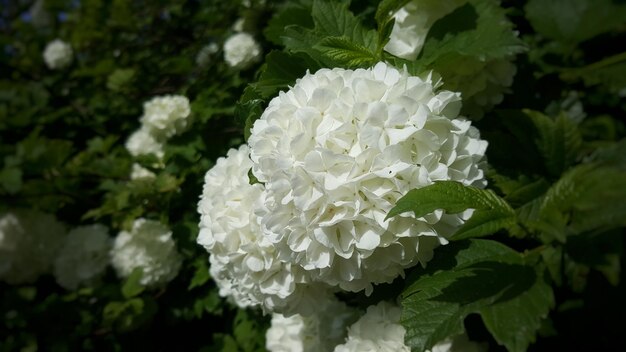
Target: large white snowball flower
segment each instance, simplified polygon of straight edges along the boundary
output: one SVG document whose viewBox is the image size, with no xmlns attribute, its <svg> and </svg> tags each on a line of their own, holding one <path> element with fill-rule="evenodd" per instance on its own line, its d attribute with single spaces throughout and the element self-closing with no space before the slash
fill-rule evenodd
<svg viewBox="0 0 626 352">
<path fill-rule="evenodd" d="M 152 130 L 143 124 L 142 127 L 134 132 L 127 140 L 125 146 L 131 155 L 135 156 L 152 154 L 162 159 L 164 155 L 164 141 L 160 138 L 154 135 L 151 131 Z"/>
<path fill-rule="evenodd" d="M 249 156 L 249 148 L 245 144 L 237 150 L 230 149 L 226 157 L 218 159 L 215 166 L 206 173 L 202 196 L 198 206 L 198 211 L 201 215 L 199 236 L 197 240 L 210 254 L 210 271 L 219 288 L 220 295 L 231 298 L 238 306 L 244 307 L 260 305 L 265 311 L 292 314 L 296 312 L 311 313 L 302 310 L 315 310 L 316 296 L 324 289 L 317 287 L 309 287 L 307 278 L 299 267 L 279 261 L 273 244 L 264 237 L 254 213 L 255 204 L 261 199 L 264 188 L 262 184 L 250 184 L 248 174 L 252 166 Z"/>
<path fill-rule="evenodd" d="M 409 60 L 415 60 L 419 54 L 423 46 L 430 29 L 435 22 L 453 11 L 461 5 L 467 2 L 467 0 L 413 0 L 400 9 L 392 16 L 395 21 L 389 40 L 384 49 L 388 52 L 396 56 Z"/>
<path fill-rule="evenodd" d="M 238 69 L 245 69 L 260 60 L 262 52 L 261 48 L 252 35 L 244 32 L 240 32 L 233 35 L 226 40 L 224 44 L 224 58 L 229 66 Z"/>
<path fill-rule="evenodd" d="M 410 348 L 404 344 L 404 339 L 406 332 L 405 328 L 400 324 L 401 312 L 401 308 L 384 301 L 372 306 L 368 307 L 366 313 L 355 323 L 348 328 L 348 336 L 345 343 L 337 346 L 333 352 L 409 352 Z"/>
<path fill-rule="evenodd" d="M 270 327 L 266 333 L 266 348 L 271 352 L 307 352 L 330 351 L 345 339 L 347 326 L 357 318 L 356 310 L 332 297 L 332 298 L 319 301 L 314 314 L 306 317 L 298 314 L 288 317 L 278 314 L 273 314 Z"/>
<path fill-rule="evenodd" d="M 0 215 L 0 279 L 12 284 L 32 283 L 42 274 L 50 272 L 51 266 L 66 233 L 64 225 L 59 222 L 51 215 L 32 210 L 19 209 L 10 211 Z"/>
<path fill-rule="evenodd" d="M 173 95 L 162 96 L 156 97 L 144 103 L 144 112 L 140 120 L 143 125 L 151 130 L 151 134 L 165 138 L 169 138 L 182 132 L 187 127 L 190 113 L 190 107 L 189 100 L 185 96 Z"/>
<path fill-rule="evenodd" d="M 73 56 L 73 50 L 69 44 L 59 39 L 55 39 L 47 44 L 43 53 L 43 57 L 46 64 L 50 69 L 59 69 L 63 68 L 67 66 L 72 62 Z"/>
<path fill-rule="evenodd" d="M 108 234 L 108 228 L 100 224 L 91 225 L 78 227 L 70 231 L 66 237 L 60 250 L 54 262 L 54 274 L 59 285 L 69 290 L 74 290 L 82 285 L 90 285 L 95 283 L 104 273 L 109 261 L 109 252 L 111 245 L 111 239 Z"/>
<path fill-rule="evenodd" d="M 430 77 L 425 79 L 411 76 L 384 63 L 380 63 L 370 69 L 347 70 L 338 68 L 320 70 L 297 81 L 293 88 L 273 99 L 253 128 L 249 141 L 254 175 L 267 187 L 263 207 L 256 207 L 264 233 L 278 251 L 280 260 L 297 264 L 311 275 L 312 281 L 323 282 L 349 291 L 372 290 L 372 283 L 390 282 L 403 273 L 403 269 L 419 262 L 423 264 L 431 259 L 433 248 L 443 242 L 462 221 L 464 215 L 444 215 L 439 211 L 417 220 L 408 213 L 385 221 L 386 215 L 400 197 L 412 189 L 427 186 L 438 180 L 455 180 L 467 185 L 484 185 L 484 175 L 478 164 L 484 155 L 487 143 L 479 139 L 479 133 L 467 119 L 457 117 L 461 102 L 458 93 L 446 91 L 436 92 Z"/>
<path fill-rule="evenodd" d="M 182 263 L 182 258 L 178 252 L 170 230 L 164 225 L 157 221 L 140 218 L 135 220 L 131 231 L 121 231 L 114 241 L 113 247 L 110 252 L 111 262 L 119 277 L 126 278 L 137 268 L 142 268 L 143 274 L 140 283 L 147 287 L 155 287 L 162 286 L 176 277 Z"/>
</svg>

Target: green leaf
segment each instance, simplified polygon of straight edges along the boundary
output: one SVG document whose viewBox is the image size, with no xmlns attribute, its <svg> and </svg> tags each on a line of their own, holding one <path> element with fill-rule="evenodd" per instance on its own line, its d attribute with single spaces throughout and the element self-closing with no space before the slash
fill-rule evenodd
<svg viewBox="0 0 626 352">
<path fill-rule="evenodd" d="M 326 56 L 332 60 L 338 63 L 343 67 L 350 68 L 366 67 L 373 66 L 378 60 L 377 55 L 364 46 L 355 43 L 346 37 L 326 37 L 315 47 Z"/>
<path fill-rule="evenodd" d="M 574 45 L 601 34 L 615 29 L 626 22 L 626 5 L 610 0 L 554 0 L 550 1 L 538 0 L 530 0 L 525 7 L 526 16 L 535 30 L 548 38 L 563 42 L 569 45 Z"/>
<path fill-rule="evenodd" d="M 209 270 L 206 259 L 202 258 L 203 259 L 194 261 L 194 265 L 195 269 L 194 275 L 187 289 L 190 290 L 196 287 L 199 287 L 203 285 L 210 279 L 210 275 Z"/>
<path fill-rule="evenodd" d="M 10 168 L 5 168 L 0 171 L 0 183 L 5 190 L 10 194 L 15 194 L 19 192 L 22 186 L 22 170 L 17 167 L 8 167 Z"/>
<path fill-rule="evenodd" d="M 535 267 L 527 263 L 523 256 L 500 243 L 493 241 L 475 239 L 455 242 L 438 250 L 437 255 L 428 265 L 425 271 L 407 279 L 407 286 L 401 295 L 403 310 L 401 322 L 406 329 L 405 343 L 414 350 L 423 350 L 450 336 L 463 332 L 463 319 L 474 312 L 481 315 L 489 331 L 493 334 L 497 341 L 511 351 L 524 351 L 534 339 L 541 320 L 546 317 L 554 302 L 551 287 L 544 282 L 542 266 Z M 508 319 L 506 326 L 494 326 L 494 322 L 500 322 L 502 319 Z"/>
<path fill-rule="evenodd" d="M 579 155 L 582 144 L 582 138 L 575 123 L 570 120 L 563 112 L 554 119 L 539 112 L 530 110 L 524 110 L 524 113 L 529 117 L 535 126 L 539 136 L 535 142 L 543 158 L 547 170 L 551 176 L 559 176 L 575 162 Z"/>
<path fill-rule="evenodd" d="M 156 314 L 157 308 L 156 302 L 151 298 L 133 298 L 126 301 L 113 301 L 108 303 L 103 310 L 103 324 L 108 327 L 111 327 L 121 332 L 126 332 L 134 330 L 140 327 L 151 319 Z"/>
<path fill-rule="evenodd" d="M 483 62 L 493 59 L 503 58 L 525 51 L 525 46 L 513 30 L 513 24 L 507 19 L 505 10 L 494 0 L 469 0 L 469 4 L 475 11 L 466 12 L 473 18 L 473 13 L 478 14 L 475 28 L 455 33 L 435 33 L 436 37 L 429 34 L 426 40 L 421 55 L 417 60 L 423 68 L 434 69 L 443 74 L 445 79 L 446 67 L 453 67 L 459 62 L 465 61 L 467 57 L 473 57 Z M 457 16 L 454 12 L 438 20 L 432 27 L 436 27 L 438 22 L 448 21 L 447 16 Z M 453 32 L 457 29 L 449 28 L 448 30 Z"/>
<path fill-rule="evenodd" d="M 306 28 L 299 24 L 286 27 L 283 37 L 283 43 L 290 52 L 301 52 L 305 53 L 315 60 L 323 67 L 352 67 L 346 64 L 358 64 L 365 67 L 378 60 L 377 56 L 378 33 L 374 30 L 368 29 L 363 26 L 357 17 L 349 11 L 347 2 L 339 2 L 324 0 L 315 0 L 312 5 L 311 14 L 313 22 L 313 28 Z"/>
<path fill-rule="evenodd" d="M 626 86 L 626 52 L 611 56 L 583 67 L 575 68 L 569 68 L 562 71 L 559 76 L 565 81 L 583 80 L 586 86 L 603 85 L 612 92 L 618 92 Z"/>
<path fill-rule="evenodd" d="M 379 4 L 376 13 L 375 17 L 380 30 L 383 26 L 390 21 L 392 15 L 402 7 L 412 0 L 382 0 Z"/>
<path fill-rule="evenodd" d="M 455 181 L 438 181 L 433 184 L 425 187 L 409 191 L 405 196 L 398 200 L 395 206 L 387 213 L 387 218 L 409 211 L 414 212 L 415 217 L 419 218 L 441 208 L 449 213 L 459 213 L 469 208 L 476 209 L 471 219 L 464 224 L 452 238 L 458 239 L 488 235 L 506 227 L 513 226 L 516 222 L 516 215 L 514 211 L 505 201 L 490 190 L 485 190 L 474 187 L 467 186 Z"/>
<path fill-rule="evenodd" d="M 141 284 L 141 280 L 143 275 L 143 270 L 140 268 L 136 268 L 127 279 L 126 279 L 121 288 L 122 293 L 125 298 L 129 299 L 139 295 L 145 290 L 145 286 Z"/>
<path fill-rule="evenodd" d="M 320 67 L 308 56 L 301 54 L 293 54 L 277 51 L 272 51 L 266 56 L 265 63 L 260 71 L 261 73 L 257 82 L 251 85 L 260 98 L 265 99 L 271 98 L 277 94 L 279 90 L 287 89 L 294 84 L 296 80 L 300 78 L 306 74 L 307 70 L 314 71 Z"/>
<path fill-rule="evenodd" d="M 254 122 L 260 117 L 263 111 L 263 100 L 259 99 L 253 99 L 243 102 L 238 102 L 235 108 L 235 117 L 238 121 L 242 121 L 244 125 L 244 136 L 247 140 L 250 135 L 250 131 L 252 127 Z"/>
<path fill-rule="evenodd" d="M 291 2 L 287 2 L 284 7 L 275 13 L 268 23 L 268 24 L 264 31 L 264 34 L 267 39 L 277 45 L 283 44 L 282 38 L 285 28 L 290 25 L 298 25 L 307 28 L 313 28 L 314 26 L 313 20 L 311 16 L 311 9 L 299 4 Z"/>
</svg>

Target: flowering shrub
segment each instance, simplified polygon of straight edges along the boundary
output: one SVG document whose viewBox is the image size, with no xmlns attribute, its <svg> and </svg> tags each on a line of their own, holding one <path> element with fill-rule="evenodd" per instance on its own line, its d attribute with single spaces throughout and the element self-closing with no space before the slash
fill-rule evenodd
<svg viewBox="0 0 626 352">
<path fill-rule="evenodd" d="M 626 215 L 625 70 L 625 3 L 611 0 L 508 1 L 488 0 L 214 1 L 0 0 L 0 281 L 0 352 L 45 350 L 270 351 L 463 351 L 624 350 L 624 230 Z"/>
<path fill-rule="evenodd" d="M 181 260 L 171 236 L 172 234 L 167 227 L 156 221 L 140 218 L 135 220 L 131 231 L 122 231 L 116 237 L 110 252 L 112 265 L 120 277 L 128 277 L 137 269 L 141 269 L 141 278 L 138 283 L 148 287 L 155 287 L 166 284 L 176 276 L 180 268 Z"/>
</svg>

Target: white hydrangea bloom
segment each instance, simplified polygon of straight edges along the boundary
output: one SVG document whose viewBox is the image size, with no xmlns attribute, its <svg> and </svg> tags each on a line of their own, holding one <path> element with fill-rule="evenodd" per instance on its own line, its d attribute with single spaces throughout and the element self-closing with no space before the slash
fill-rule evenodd
<svg viewBox="0 0 626 352">
<path fill-rule="evenodd" d="M 151 171 L 147 169 L 136 163 L 133 163 L 130 177 L 132 180 L 141 179 L 152 179 L 156 177 L 156 175 Z"/>
<path fill-rule="evenodd" d="M 144 272 L 140 282 L 143 286 L 151 287 L 162 286 L 176 277 L 182 263 L 182 259 L 178 252 L 170 230 L 164 225 L 157 221 L 140 218 L 135 220 L 131 232 L 123 231 L 118 234 L 110 251 L 111 263 L 119 277 L 126 278 L 137 268 L 141 268 Z"/>
<path fill-rule="evenodd" d="M 249 155 L 249 148 L 245 144 L 237 150 L 231 148 L 226 157 L 218 159 L 216 165 L 206 173 L 203 193 L 197 209 L 201 216 L 199 236 L 197 240 L 210 254 L 210 271 L 220 290 L 220 295 L 229 297 L 240 307 L 261 305 L 266 311 L 289 313 L 309 307 L 316 309 L 306 302 L 315 302 L 319 289 L 308 287 L 306 278 L 298 267 L 280 261 L 272 244 L 263 235 L 253 210 L 256 204 L 262 196 L 264 188 L 262 184 L 250 185 L 248 173 L 252 165 Z"/>
<path fill-rule="evenodd" d="M 51 69 L 59 69 L 63 68 L 67 66 L 72 62 L 73 56 L 73 50 L 69 44 L 59 39 L 55 39 L 47 44 L 44 50 L 43 55 L 44 60 L 47 66 Z"/>
<path fill-rule="evenodd" d="M 60 223 L 51 215 L 32 210 L 18 209 L 0 215 L 0 279 L 10 284 L 32 283 L 42 274 L 50 272 L 51 266 L 66 233 L 64 225 Z"/>
<path fill-rule="evenodd" d="M 384 49 L 388 52 L 396 56 L 409 60 L 415 60 L 419 54 L 423 46 L 429 31 L 432 26 L 436 21 L 450 13 L 463 4 L 468 0 L 413 0 L 396 12 L 393 16 L 395 22 L 389 40 Z"/>
<path fill-rule="evenodd" d="M 196 57 L 196 64 L 201 67 L 207 66 L 211 61 L 212 56 L 218 52 L 219 50 L 219 46 L 215 43 L 213 42 L 203 47 L 198 53 Z"/>
<path fill-rule="evenodd" d="M 372 290 L 372 283 L 392 282 L 407 267 L 430 260 L 433 251 L 470 214 L 444 215 L 440 210 L 417 220 L 408 213 L 385 221 L 386 215 L 400 197 L 412 189 L 429 185 L 438 180 L 455 180 L 467 185 L 484 185 L 484 175 L 478 164 L 484 155 L 487 143 L 479 139 L 479 133 L 468 120 L 457 116 L 460 106 L 459 94 L 447 91 L 436 92 L 430 77 L 426 79 L 411 76 L 384 63 L 379 63 L 374 68 L 365 70 L 324 69 L 299 79 L 293 88 L 273 99 L 253 128 L 249 141 L 254 174 L 266 187 L 263 206 L 256 209 L 266 236 L 274 245 L 281 260 L 300 265 L 314 281 L 323 282 L 349 291 Z"/>
<path fill-rule="evenodd" d="M 140 120 L 143 125 L 148 128 L 153 135 L 168 138 L 180 133 L 187 127 L 190 113 L 190 107 L 189 100 L 185 96 L 173 95 L 162 96 L 156 97 L 144 103 L 144 112 Z"/>
<path fill-rule="evenodd" d="M 488 344 L 484 343 L 479 343 L 471 341 L 465 332 L 461 334 L 454 337 L 448 338 L 434 345 L 431 350 L 427 350 L 426 352 L 486 352 L 488 349 Z"/>
<path fill-rule="evenodd" d="M 96 282 L 104 273 L 109 261 L 109 252 L 111 245 L 111 239 L 108 234 L 108 228 L 100 224 L 77 227 L 68 233 L 54 262 L 54 274 L 59 285 L 69 290 L 74 290 L 84 284 L 90 285 Z"/>
<path fill-rule="evenodd" d="M 135 156 L 152 154 L 162 159 L 164 155 L 164 142 L 153 134 L 150 129 L 143 125 L 142 127 L 133 133 L 127 140 L 125 146 L 131 155 Z"/>
<path fill-rule="evenodd" d="M 244 32 L 240 32 L 235 34 L 228 38 L 224 44 L 224 58 L 229 66 L 238 69 L 245 69 L 260 60 L 262 54 L 260 45 L 256 41 L 252 35 Z"/>
<path fill-rule="evenodd" d="M 337 345 L 333 352 L 409 352 L 410 348 L 404 344 L 404 339 L 406 331 L 400 323 L 401 313 L 401 308 L 384 301 L 372 306 L 368 307 L 366 313 L 355 323 L 348 328 L 348 336 L 345 344 Z"/>
<path fill-rule="evenodd" d="M 332 351 L 335 346 L 344 341 L 346 334 L 346 327 L 353 322 L 356 315 L 356 311 L 333 297 L 318 302 L 315 313 L 306 317 L 298 314 L 288 317 L 278 314 L 273 314 L 270 327 L 266 334 L 266 348 L 271 352 L 307 352 Z"/>
</svg>

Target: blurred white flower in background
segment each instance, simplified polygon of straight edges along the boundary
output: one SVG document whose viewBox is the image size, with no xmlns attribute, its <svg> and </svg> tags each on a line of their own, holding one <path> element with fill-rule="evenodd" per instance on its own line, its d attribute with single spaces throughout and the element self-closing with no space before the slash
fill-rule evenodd
<svg viewBox="0 0 626 352">
<path fill-rule="evenodd" d="M 320 300 L 316 306 L 316 312 L 309 316 L 295 315 L 288 317 L 278 314 L 273 314 L 270 327 L 266 333 L 266 348 L 271 352 L 307 352 L 332 351 L 334 347 L 345 340 L 347 326 L 357 318 L 357 311 L 334 298 Z"/>
<path fill-rule="evenodd" d="M 111 263 L 120 278 L 129 277 L 133 271 L 138 268 L 142 269 L 143 274 L 140 283 L 147 287 L 157 287 L 162 286 L 176 277 L 181 266 L 182 259 L 176 248 L 176 245 L 172 237 L 172 232 L 164 225 L 157 221 L 140 218 L 134 221 L 131 231 L 123 231 L 118 234 L 110 251 Z"/>
<path fill-rule="evenodd" d="M 430 29 L 435 22 L 453 11 L 458 7 L 467 2 L 467 0 L 415 0 L 409 2 L 392 16 L 395 21 L 389 40 L 384 49 L 388 52 L 396 56 L 409 60 L 415 60 L 420 53 Z"/>
<path fill-rule="evenodd" d="M 141 179 L 152 179 L 156 177 L 156 175 L 151 171 L 147 169 L 136 163 L 133 163 L 130 177 L 132 180 Z"/>
<path fill-rule="evenodd" d="M 134 156 L 147 155 L 151 154 L 157 156 L 160 160 L 164 155 L 164 141 L 152 134 L 150 129 L 144 126 L 134 132 L 127 140 L 125 146 L 129 153 Z"/>
<path fill-rule="evenodd" d="M 109 251 L 111 247 L 111 239 L 108 234 L 108 228 L 100 224 L 82 226 L 71 230 L 65 238 L 57 256 L 54 261 L 54 274 L 59 285 L 69 290 L 73 290 L 82 285 L 90 285 L 95 283 L 104 273 L 109 261 Z"/>
<path fill-rule="evenodd" d="M 10 284 L 32 283 L 41 275 L 51 271 L 53 261 L 61 245 L 66 232 L 65 226 L 56 220 L 54 216 L 33 210 L 15 209 L 0 215 L 0 279 Z"/>
<path fill-rule="evenodd" d="M 240 32 L 233 35 L 226 40 L 224 44 L 224 58 L 228 65 L 236 69 L 242 70 L 247 68 L 261 59 L 261 55 L 262 53 L 261 48 L 252 35 L 244 32 Z"/>
<path fill-rule="evenodd" d="M 63 68 L 67 66 L 72 62 L 73 58 L 73 50 L 69 44 L 59 39 L 55 39 L 47 44 L 44 50 L 43 55 L 44 60 L 47 66 L 51 69 L 59 69 Z"/>
<path fill-rule="evenodd" d="M 404 344 L 404 339 L 406 332 L 405 328 L 400 324 L 401 312 L 401 308 L 390 303 L 384 301 L 372 306 L 368 307 L 366 313 L 355 323 L 348 328 L 348 336 L 345 343 L 337 346 L 333 352 L 410 352 L 410 348 Z"/>
<path fill-rule="evenodd" d="M 185 130 L 189 123 L 190 107 L 188 97 L 177 95 L 166 95 L 152 98 L 151 100 L 144 103 L 144 112 L 140 120 L 143 125 L 148 128 L 153 135 L 169 138 L 180 133 Z"/>
<path fill-rule="evenodd" d="M 386 215 L 400 197 L 412 189 L 427 186 L 438 180 L 454 180 L 466 185 L 485 186 L 484 174 L 478 165 L 484 155 L 487 144 L 468 120 L 458 117 L 461 102 L 458 93 L 447 91 L 438 92 L 430 77 L 424 79 L 411 76 L 384 63 L 379 63 L 373 68 L 365 70 L 323 69 L 302 78 L 288 91 L 273 99 L 260 118 L 254 124 L 249 141 L 254 174 L 265 186 L 263 206 L 256 207 L 265 236 L 275 247 L 281 260 L 300 266 L 314 281 L 331 285 L 349 291 L 372 290 L 372 284 L 390 282 L 403 273 L 404 268 L 429 261 L 435 247 L 442 243 L 471 213 L 448 215 L 438 211 L 417 220 L 409 213 L 385 221 Z"/>
<path fill-rule="evenodd" d="M 463 112 L 472 118 L 481 118 L 484 113 L 503 101 L 504 94 L 513 83 L 513 78 L 516 73 L 516 67 L 513 63 L 514 55 L 509 55 L 504 57 L 492 59 L 477 58 L 469 56 L 465 57 L 462 62 L 456 62 L 445 67 L 440 74 L 444 75 L 445 88 L 454 91 L 461 92 L 463 100 Z M 429 32 L 435 22 L 467 3 L 469 0 L 412 0 L 392 15 L 395 21 L 389 40 L 385 47 L 386 51 L 396 56 L 409 60 L 415 60 L 420 53 Z M 509 23 L 505 15 L 502 15 L 501 21 Z M 491 16 L 499 16 L 500 11 L 495 11 Z"/>
</svg>

